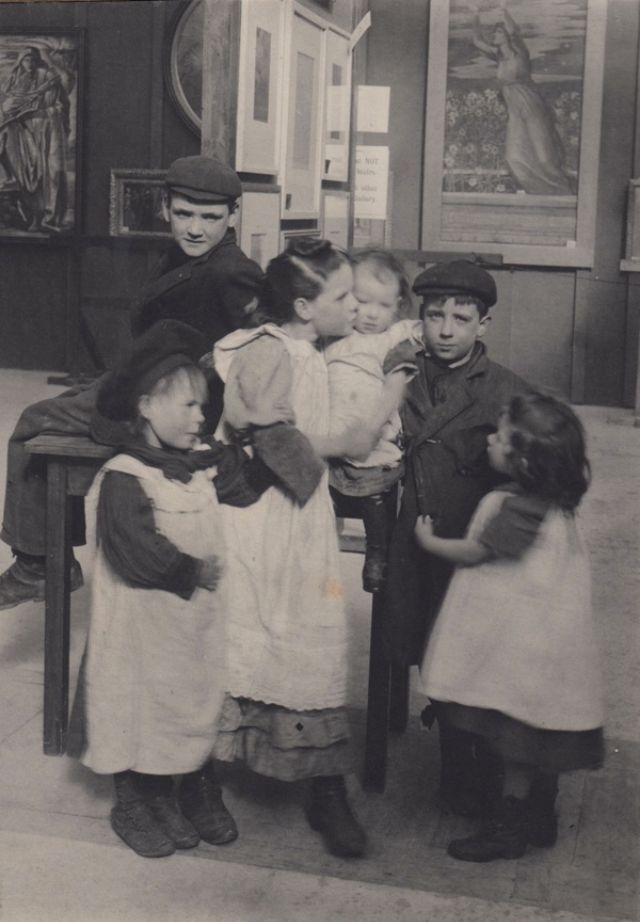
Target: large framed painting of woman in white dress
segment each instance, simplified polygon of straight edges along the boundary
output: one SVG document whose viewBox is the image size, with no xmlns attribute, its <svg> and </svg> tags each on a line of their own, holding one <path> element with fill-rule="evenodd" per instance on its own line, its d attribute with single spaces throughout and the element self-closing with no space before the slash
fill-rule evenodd
<svg viewBox="0 0 640 922">
<path fill-rule="evenodd" d="M 468 0 L 440 0 L 431 4 L 425 141 L 423 249 L 467 252 L 488 245 L 508 263 L 589 267 L 592 263 L 601 114 L 606 5 L 598 0 L 523 0 L 472 2 Z"/>
</svg>

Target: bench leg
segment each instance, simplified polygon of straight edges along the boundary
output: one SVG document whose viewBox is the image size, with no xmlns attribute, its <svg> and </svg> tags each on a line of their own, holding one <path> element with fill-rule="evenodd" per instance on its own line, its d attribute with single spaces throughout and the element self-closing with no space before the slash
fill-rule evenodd
<svg viewBox="0 0 640 922">
<path fill-rule="evenodd" d="M 70 549 L 68 545 L 69 525 L 66 470 L 61 463 L 49 459 L 47 467 L 46 567 L 44 660 L 44 712 L 43 745 L 44 753 L 48 755 L 59 755 L 65 751 L 68 720 L 70 612 L 70 592 L 69 579 Z"/>
<path fill-rule="evenodd" d="M 407 728 L 409 708 L 409 667 L 394 663 L 391 667 L 391 680 L 389 726 L 391 731 L 401 733 Z"/>
<path fill-rule="evenodd" d="M 366 725 L 365 760 L 363 779 L 363 788 L 381 793 L 385 790 L 387 757 L 387 746 L 391 668 L 383 652 L 382 633 L 383 600 L 379 594 L 374 594 L 372 600 L 372 612 L 369 669 L 368 699 Z"/>
</svg>

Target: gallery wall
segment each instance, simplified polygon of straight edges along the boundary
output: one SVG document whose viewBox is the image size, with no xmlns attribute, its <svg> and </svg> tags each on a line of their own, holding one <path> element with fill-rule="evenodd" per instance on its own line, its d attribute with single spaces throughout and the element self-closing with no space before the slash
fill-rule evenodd
<svg viewBox="0 0 640 922">
<path fill-rule="evenodd" d="M 606 38 L 601 135 L 589 142 L 601 146 L 597 183 L 595 259 L 591 269 L 573 269 L 512 266 L 495 272 L 500 296 L 487 342 L 495 357 L 532 381 L 551 388 L 578 403 L 634 406 L 638 339 L 638 287 L 635 275 L 620 271 L 620 262 L 624 254 L 628 178 L 637 174 L 639 164 L 633 161 L 637 120 L 638 29 L 639 3 L 622 0 L 595 0 L 606 9 Z M 392 221 L 392 243 L 395 249 L 419 249 L 422 218 L 422 156 L 425 126 L 425 88 L 427 79 L 429 0 L 404 0 L 401 5 L 382 0 L 370 0 L 374 27 L 370 32 L 367 61 L 368 83 L 391 86 L 391 112 L 388 139 L 380 142 L 391 145 L 390 163 L 394 178 Z M 427 107 L 426 130 L 429 126 L 429 111 Z"/>
<path fill-rule="evenodd" d="M 0 238 L 0 366 L 72 371 L 92 371 L 96 367 L 78 318 L 81 310 L 89 332 L 89 347 L 96 345 L 99 357 L 107 364 L 128 337 L 128 306 L 162 247 L 162 241 L 129 241 L 109 236 L 110 169 L 115 168 L 160 168 L 176 157 L 199 152 L 199 139 L 181 120 L 163 87 L 163 39 L 180 3 L 69 2 L 0 4 L 0 31 L 84 30 L 83 102 L 80 113 L 80 210 L 77 236 Z"/>
</svg>

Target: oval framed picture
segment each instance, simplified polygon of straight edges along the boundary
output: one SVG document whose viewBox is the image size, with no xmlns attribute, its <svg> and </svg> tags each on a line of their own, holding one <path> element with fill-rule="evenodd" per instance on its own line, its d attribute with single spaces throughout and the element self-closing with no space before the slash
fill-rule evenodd
<svg viewBox="0 0 640 922">
<path fill-rule="evenodd" d="M 183 120 L 191 130 L 197 134 L 201 133 L 202 109 L 202 76 L 204 5 L 203 0 L 185 0 L 178 9 L 168 29 L 165 51 L 165 78 L 170 96 Z"/>
</svg>

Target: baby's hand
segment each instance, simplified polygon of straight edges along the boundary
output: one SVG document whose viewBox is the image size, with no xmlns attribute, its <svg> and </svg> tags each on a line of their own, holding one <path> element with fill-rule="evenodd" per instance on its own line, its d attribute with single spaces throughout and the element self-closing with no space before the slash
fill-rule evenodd
<svg viewBox="0 0 640 922">
<path fill-rule="evenodd" d="M 433 522 L 432 518 L 428 515 L 424 515 L 417 518 L 414 533 L 418 541 L 422 547 L 426 547 L 434 533 Z"/>
<path fill-rule="evenodd" d="M 217 556 L 212 555 L 204 558 L 200 561 L 200 571 L 197 585 L 202 588 L 213 591 L 217 588 L 222 572 L 222 566 Z"/>
</svg>

